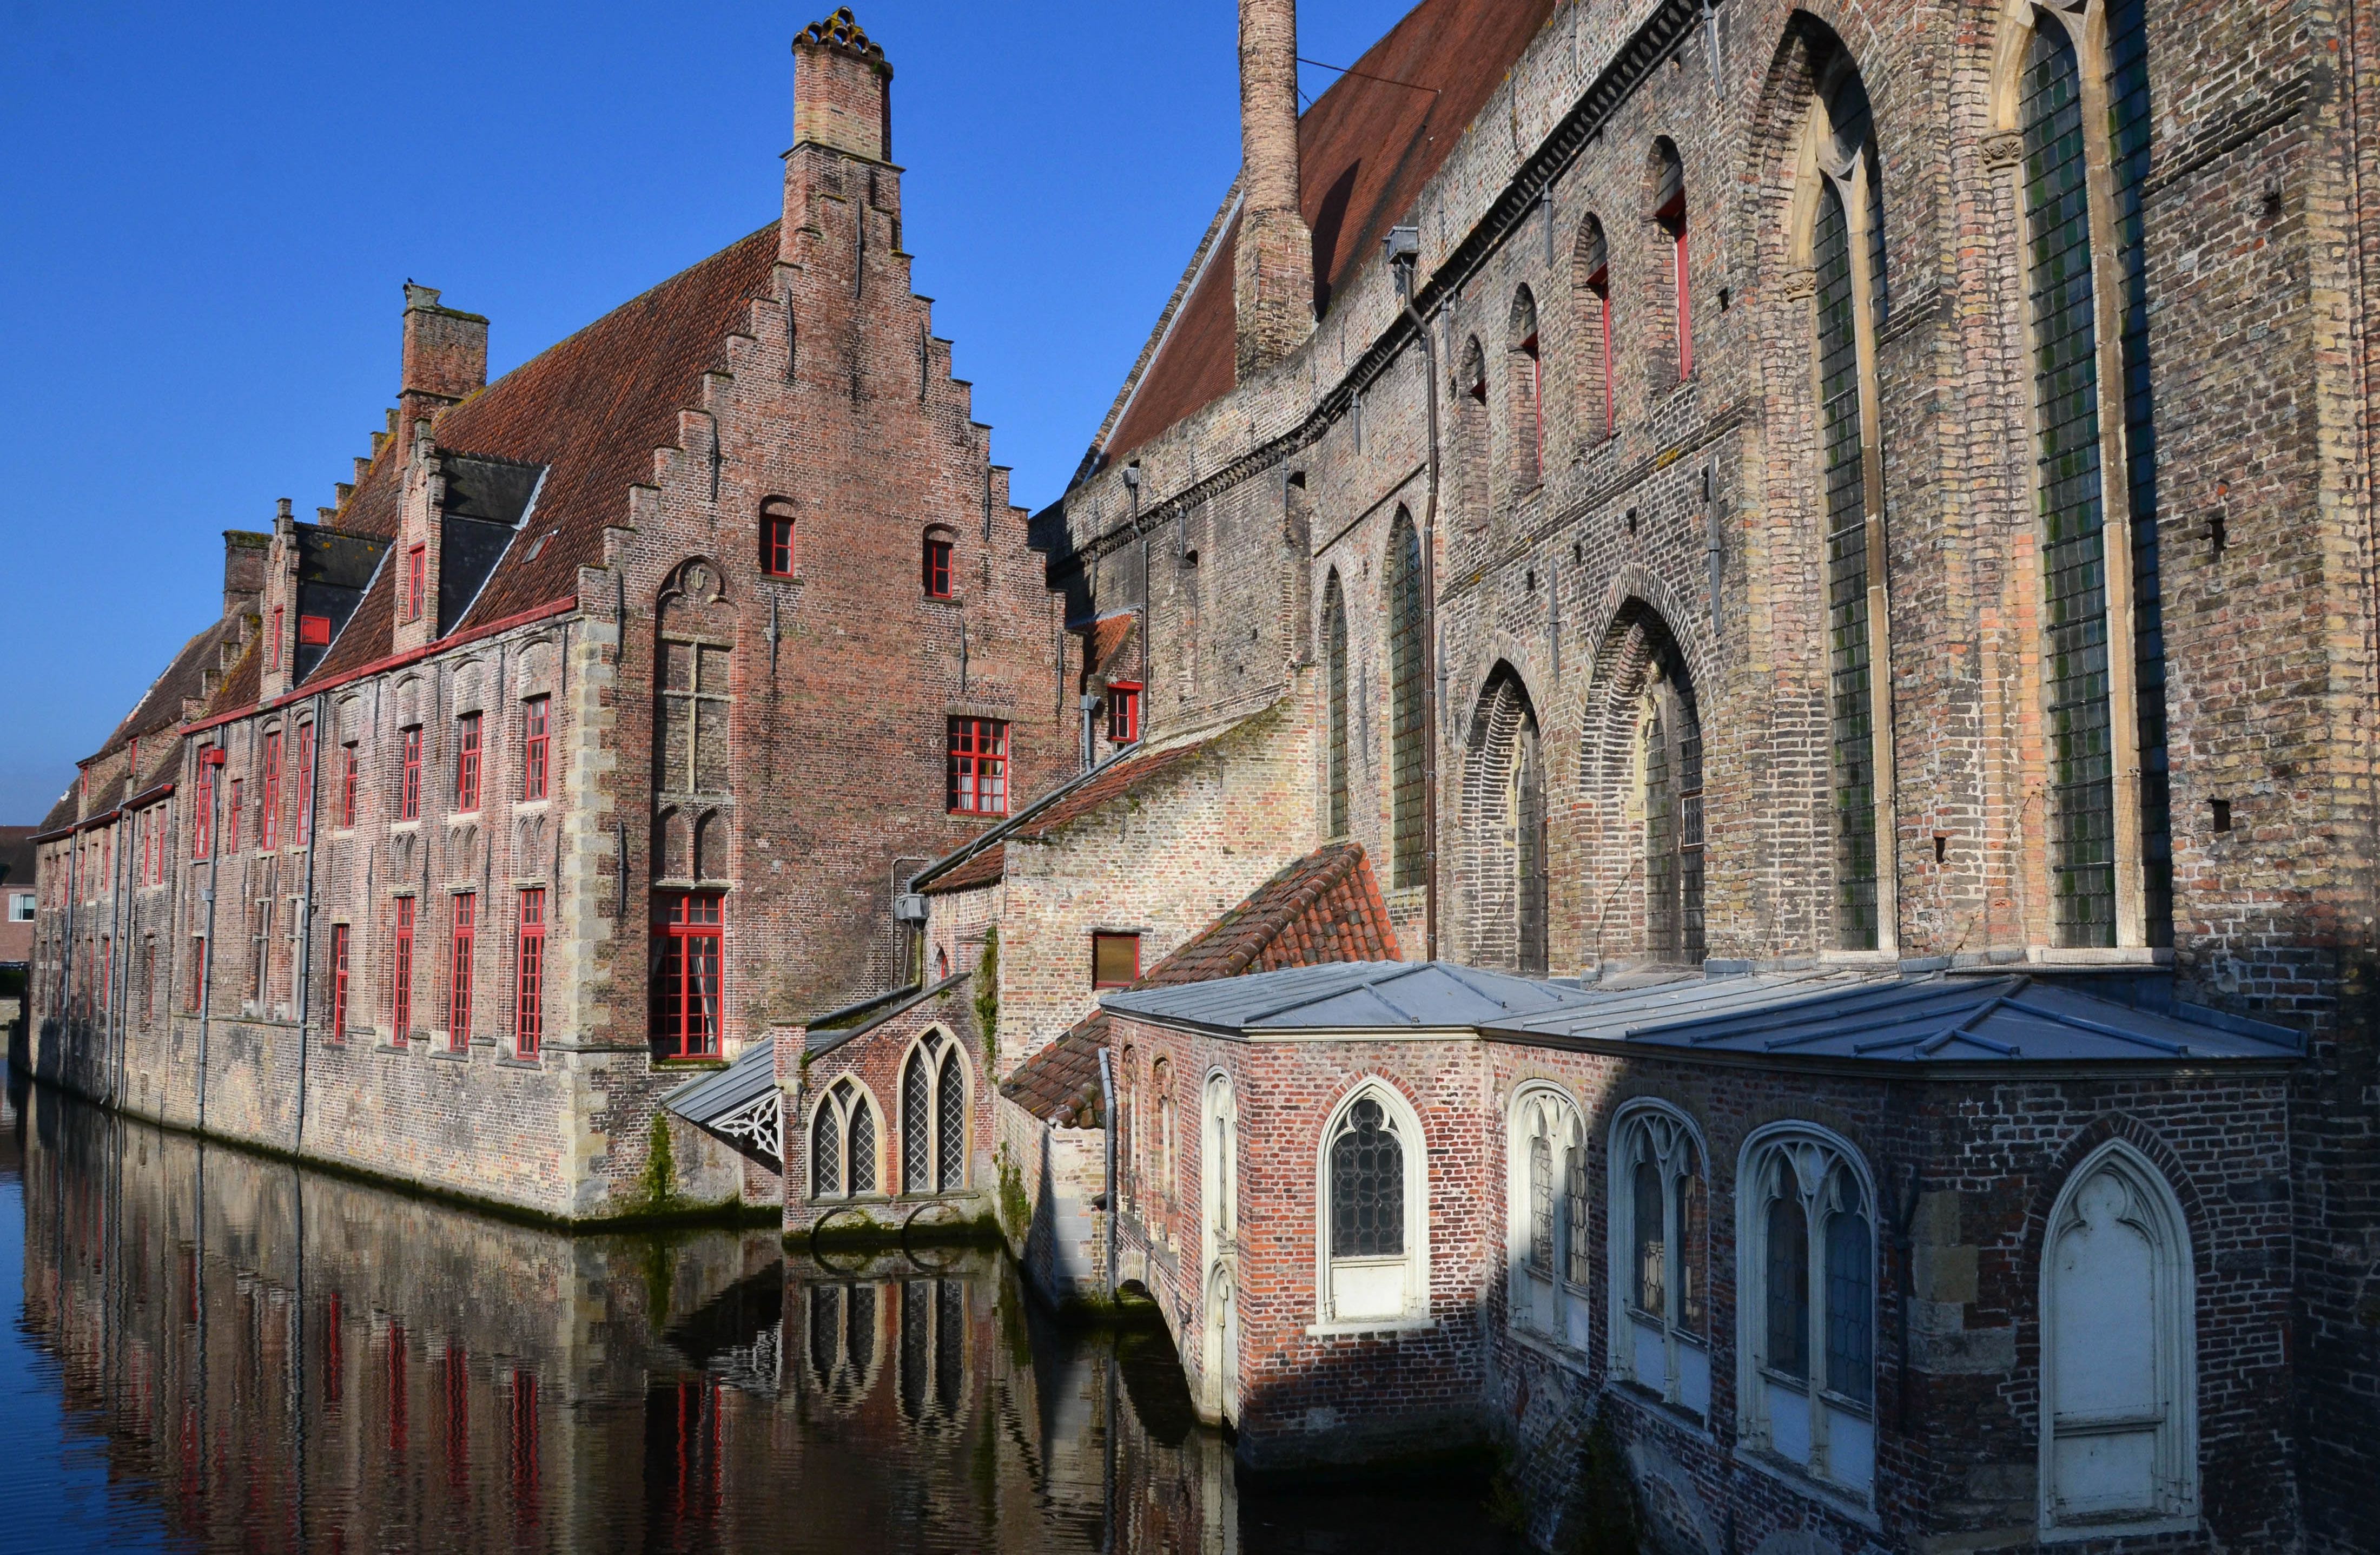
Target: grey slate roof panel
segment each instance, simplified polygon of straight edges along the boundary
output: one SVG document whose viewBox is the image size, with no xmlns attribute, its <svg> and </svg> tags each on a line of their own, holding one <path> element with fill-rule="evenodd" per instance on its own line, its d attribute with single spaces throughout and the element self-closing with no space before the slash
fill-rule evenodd
<svg viewBox="0 0 2380 1555">
<path fill-rule="evenodd" d="M 766 1093 L 775 1085 L 774 1043 L 766 1040 L 754 1043 L 725 1068 L 701 1074 L 664 1094 L 661 1104 L 697 1125 L 708 1125 Z"/>
<path fill-rule="evenodd" d="M 1689 1052 L 1727 1052 L 1779 1059 L 1910 1063 L 2289 1060 L 2302 1053 L 2301 1038 L 2289 1029 L 2185 1004 L 2155 1012 L 2103 999 L 2046 978 L 1828 970 L 1718 978 L 1685 977 L 1620 990 L 1576 988 L 1443 963 L 1359 963 L 1295 968 L 1182 986 L 1122 991 L 1101 1001 L 1109 1011 L 1227 1031 L 1268 1032 L 1473 1028 L 1506 1040 L 1621 1042 Z"/>
</svg>

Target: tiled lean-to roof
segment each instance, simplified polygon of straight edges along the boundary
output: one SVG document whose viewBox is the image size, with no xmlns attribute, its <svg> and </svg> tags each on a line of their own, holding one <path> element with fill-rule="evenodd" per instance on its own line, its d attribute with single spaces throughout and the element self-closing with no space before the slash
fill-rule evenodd
<svg viewBox="0 0 2380 1555">
<path fill-rule="evenodd" d="M 1300 207 L 1314 236 L 1317 313 L 1321 315 L 1362 264 L 1378 257 L 1381 237 L 1407 211 L 1555 8 L 1555 0 L 1423 0 L 1318 97 L 1299 119 Z M 1123 388 L 1099 446 L 1109 459 L 1134 449 L 1234 387 L 1234 219 L 1216 223 L 1184 274 L 1186 290 L 1160 318 L 1145 359 Z"/>
<path fill-rule="evenodd" d="M 779 226 L 772 223 L 625 304 L 433 418 L 432 434 L 441 450 L 541 466 L 545 471 L 529 520 L 449 635 L 522 614 L 573 593 L 580 566 L 601 565 L 601 529 L 626 522 L 629 486 L 652 481 L 654 451 L 677 442 L 679 411 L 702 407 L 702 374 L 724 364 L 725 340 L 747 328 L 748 301 L 764 293 L 778 252 Z M 390 653 L 395 570 L 383 565 L 310 682 L 335 678 Z M 384 445 L 332 520 L 337 528 L 380 536 L 397 532 L 403 477 L 393 438 Z"/>
<path fill-rule="evenodd" d="M 1333 843 L 1286 867 L 1133 984 L 1134 989 L 1169 987 L 1280 968 L 1348 962 L 1394 962 L 1399 954 L 1397 939 L 1375 878 L 1360 844 Z M 1066 1126 L 1100 1127 L 1103 1116 L 1099 1080 L 1099 1050 L 1107 1045 L 1108 1019 L 1103 1010 L 1080 1022 L 1029 1060 L 1002 1086 L 1002 1093 L 1041 1119 Z"/>
</svg>

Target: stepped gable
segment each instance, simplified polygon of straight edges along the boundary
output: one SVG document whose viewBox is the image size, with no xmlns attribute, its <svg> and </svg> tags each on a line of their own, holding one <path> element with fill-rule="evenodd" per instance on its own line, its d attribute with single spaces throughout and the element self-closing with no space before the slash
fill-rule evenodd
<svg viewBox="0 0 2380 1555">
<path fill-rule="evenodd" d="M 1375 877 L 1360 844 L 1340 841 L 1290 864 L 1131 986 L 1135 989 L 1179 985 L 1289 967 L 1401 959 L 1397 939 Z M 1042 1120 L 1068 1127 L 1102 1126 L 1098 1052 L 1108 1044 L 1109 1019 L 1103 1009 L 1077 1024 L 1026 1062 L 1002 1087 L 1002 1094 Z"/>
<path fill-rule="evenodd" d="M 184 700 L 201 700 L 207 669 L 218 665 L 222 644 L 237 631 L 239 619 L 233 615 L 211 623 L 188 640 L 93 755 L 94 759 L 111 755 L 132 739 L 179 726 Z"/>
<path fill-rule="evenodd" d="M 679 411 L 702 407 L 702 373 L 724 366 L 726 337 L 747 330 L 749 300 L 765 294 L 778 251 L 779 225 L 773 222 L 609 313 L 432 419 L 432 435 L 441 449 L 538 464 L 547 470 L 527 526 L 449 636 L 574 595 L 579 567 L 602 565 L 601 529 L 627 522 L 627 488 L 653 480 L 653 453 L 677 442 Z M 310 683 L 335 678 L 387 656 L 394 625 L 395 572 L 384 564 Z M 403 475 L 390 440 L 332 521 L 337 528 L 379 536 L 397 533 Z"/>
<path fill-rule="evenodd" d="M 1301 115 L 1299 125 L 1300 205 L 1315 240 L 1318 317 L 1365 262 L 1377 259 L 1382 237 L 1408 210 L 1555 8 L 1556 0 L 1424 0 L 1359 59 Z M 1123 456 L 1235 387 L 1234 219 L 1210 229 L 1209 240 L 1191 262 L 1190 290 L 1159 319 L 1144 366 L 1127 381 L 1099 448 L 1103 460 Z"/>
</svg>

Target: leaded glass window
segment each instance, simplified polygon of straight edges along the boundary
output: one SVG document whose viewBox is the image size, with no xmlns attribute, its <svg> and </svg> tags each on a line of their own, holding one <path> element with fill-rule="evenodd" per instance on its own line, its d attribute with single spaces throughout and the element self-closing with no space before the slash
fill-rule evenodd
<svg viewBox="0 0 2380 1555">
<path fill-rule="evenodd" d="M 939 1070 L 937 1085 L 937 1167 L 939 1186 L 945 1193 L 964 1185 L 966 1130 L 965 1085 L 955 1047 L 945 1048 Z"/>
<path fill-rule="evenodd" d="M 1388 589 L 1391 694 L 1390 761 L 1391 765 L 1392 887 L 1402 888 L 1422 885 L 1425 878 L 1424 751 L 1425 695 L 1422 563 L 1418 538 L 1409 516 L 1401 508 L 1390 541 Z"/>
<path fill-rule="evenodd" d="M 1567 1280 L 1570 1284 L 1583 1288 L 1588 1284 L 1591 1272 L 1590 1250 L 1586 1229 L 1588 1225 L 1588 1175 L 1585 1148 L 1574 1143 L 1566 1152 L 1567 1198 Z"/>
<path fill-rule="evenodd" d="M 1863 391 L 1849 220 L 1840 190 L 1832 179 L 1822 181 L 1813 246 L 1816 283 L 1819 391 L 1823 442 L 1833 795 L 1835 816 L 1835 928 L 1840 949 L 1873 949 L 1877 943 L 1877 877 L 1874 713 L 1871 706 L 1867 467 L 1863 434 Z"/>
<path fill-rule="evenodd" d="M 1324 632 L 1328 708 L 1328 777 L 1329 834 L 1334 837 L 1346 835 L 1350 824 L 1349 771 L 1348 632 L 1342 585 L 1335 568 L 1327 581 L 1324 608 Z"/>
<path fill-rule="evenodd" d="M 1530 1137 L 1528 1148 L 1530 1210 L 1530 1265 L 1533 1270 L 1549 1278 L 1553 1270 L 1555 1251 L 1555 1197 L 1553 1192 L 1550 1141 L 1540 1131 Z"/>
<path fill-rule="evenodd" d="M 1705 958 L 1705 854 L 1702 740 L 1693 697 L 1682 675 L 1662 674 L 1649 686 L 1644 734 L 1644 758 L 1647 951 L 1658 961 L 1695 966 Z"/>
<path fill-rule="evenodd" d="M 932 1184 L 930 1176 L 932 1111 L 929 1079 L 923 1048 L 914 1048 L 905 1063 L 902 1083 L 903 1190 L 912 1194 L 929 1190 Z"/>
<path fill-rule="evenodd" d="M 2046 639 L 2044 670 L 2047 702 L 2051 805 L 2049 846 L 2056 938 L 2060 946 L 2112 946 L 2116 940 L 2113 765 L 2095 283 L 2079 66 L 2072 43 L 2058 23 L 2044 16 L 2029 45 L 2022 91 L 2024 197 L 2028 219 L 2028 281 L 2034 346 L 2038 501 L 2042 524 Z"/>
<path fill-rule="evenodd" d="M 843 1193 L 841 1121 L 832 1097 L 819 1107 L 813 1124 L 811 1157 L 814 1198 L 838 1197 Z"/>
<path fill-rule="evenodd" d="M 1664 1216 L 1664 1195 L 1659 1166 L 1651 1160 L 1639 1160 L 1633 1172 L 1633 1256 L 1632 1261 L 1633 1302 L 1639 1311 L 1664 1318 L 1668 1311 L 1666 1279 L 1668 1240 Z"/>
<path fill-rule="evenodd" d="M 872 1111 L 863 1102 L 851 1103 L 848 1158 L 847 1163 L 851 1192 L 856 1195 L 874 1192 L 876 1187 L 876 1148 L 875 1127 Z"/>
<path fill-rule="evenodd" d="M 1826 1220 L 1826 1299 L 1827 1386 L 1837 1393 L 1865 1404 L 1872 1397 L 1873 1266 L 1871 1231 L 1856 1187 L 1839 1171 L 1828 1196 L 1835 1201 Z"/>
<path fill-rule="evenodd" d="M 1334 1257 L 1397 1257 L 1404 1253 L 1404 1172 L 1402 1147 L 1378 1101 L 1367 1097 L 1354 1103 L 1332 1143 L 1330 1154 L 1331 1253 Z"/>
<path fill-rule="evenodd" d="M 1803 1380 L 1808 1377 L 1809 1251 L 1806 1221 L 1799 1197 L 1788 1176 L 1778 1184 L 1766 1209 L 1765 1266 L 1767 1345 L 1765 1358 L 1768 1369 Z"/>
</svg>

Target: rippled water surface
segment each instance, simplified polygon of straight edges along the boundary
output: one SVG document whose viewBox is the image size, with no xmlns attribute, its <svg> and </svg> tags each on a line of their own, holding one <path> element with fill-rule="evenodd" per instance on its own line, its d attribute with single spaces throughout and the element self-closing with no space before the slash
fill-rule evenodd
<svg viewBox="0 0 2380 1555">
<path fill-rule="evenodd" d="M 0 1274 L 15 1314 L 0 1347 L 0 1549 L 431 1550 L 501 1549 L 836 1551 L 909 1550 L 1483 1552 L 1506 1549 L 1469 1494 L 1241 1492 L 1222 1438 L 1197 1426 L 1162 1337 L 1062 1330 L 1026 1302 L 1005 1262 L 983 1251 L 819 1259 L 786 1254 L 771 1230 L 574 1237 L 475 1215 L 125 1122 L 44 1092 L 16 1091 L 0 1112 Z"/>
</svg>

